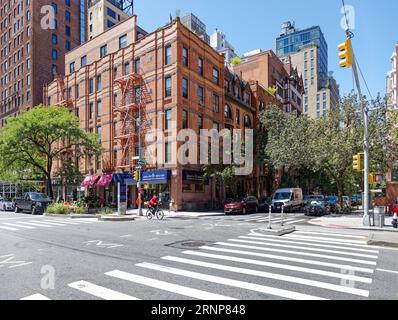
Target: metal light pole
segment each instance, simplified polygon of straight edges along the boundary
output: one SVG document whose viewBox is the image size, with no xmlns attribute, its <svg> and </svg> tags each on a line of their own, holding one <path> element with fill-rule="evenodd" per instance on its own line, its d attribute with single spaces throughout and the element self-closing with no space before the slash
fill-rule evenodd
<svg viewBox="0 0 398 320">
<path fill-rule="evenodd" d="M 141 183 L 142 165 L 142 161 L 141 142 L 141 135 L 142 129 L 141 116 L 141 102 L 139 105 L 139 129 L 138 133 L 139 137 L 139 143 L 138 141 L 139 147 L 138 146 L 139 156 L 139 174 L 137 186 L 138 190 L 139 208 L 139 216 L 143 216 L 142 200 L 141 187 Z"/>
<path fill-rule="evenodd" d="M 272 216 L 272 206 L 270 203 L 269 208 L 269 220 L 268 229 L 272 229 L 272 224 L 271 220 Z"/>
<path fill-rule="evenodd" d="M 361 91 L 361 87 L 359 79 L 357 67 L 354 51 L 352 51 L 353 60 L 352 65 L 353 70 L 356 84 L 358 92 L 360 98 L 360 102 L 363 115 L 364 127 L 364 202 L 363 206 L 364 210 L 363 222 L 364 226 L 370 226 L 371 224 L 369 212 L 369 131 L 368 127 L 369 119 L 369 111 L 367 106 L 365 102 Z M 346 35 L 350 36 L 349 30 Z"/>
</svg>

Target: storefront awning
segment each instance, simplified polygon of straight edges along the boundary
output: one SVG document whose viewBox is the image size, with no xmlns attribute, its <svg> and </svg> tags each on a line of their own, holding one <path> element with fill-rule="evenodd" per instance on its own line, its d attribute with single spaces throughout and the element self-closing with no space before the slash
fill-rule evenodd
<svg viewBox="0 0 398 320">
<path fill-rule="evenodd" d="M 99 180 L 96 185 L 100 187 L 105 187 L 109 186 L 112 182 L 113 176 L 113 174 L 106 174 L 108 175 L 103 175 Z"/>
<path fill-rule="evenodd" d="M 142 173 L 142 182 L 146 184 L 166 184 L 170 181 L 171 171 L 169 170 L 159 170 L 157 171 L 147 171 Z"/>
<path fill-rule="evenodd" d="M 126 173 L 117 173 L 113 175 L 111 183 L 119 183 L 123 185 L 127 184 L 128 185 L 133 185 L 138 183 L 133 179 L 132 174 Z"/>
<path fill-rule="evenodd" d="M 100 176 L 87 176 L 84 180 L 81 185 L 81 187 L 91 188 L 94 187 L 100 178 Z"/>
</svg>

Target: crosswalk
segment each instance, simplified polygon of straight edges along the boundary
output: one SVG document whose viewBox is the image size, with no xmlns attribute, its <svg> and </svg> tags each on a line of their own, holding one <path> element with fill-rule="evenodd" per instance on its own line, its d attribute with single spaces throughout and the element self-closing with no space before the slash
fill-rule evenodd
<svg viewBox="0 0 398 320">
<path fill-rule="evenodd" d="M 74 226 L 89 225 L 98 222 L 98 221 L 90 219 L 76 219 L 52 218 L 38 218 L 34 219 L 8 220 L 8 222 L 0 222 L 0 230 L 15 231 L 28 230 L 43 229 L 47 229 L 57 227 L 67 227 Z"/>
<path fill-rule="evenodd" d="M 251 223 L 258 223 L 269 224 L 269 219 L 268 214 L 256 214 L 248 216 L 240 215 L 234 216 L 212 217 L 202 217 L 199 219 L 203 220 L 224 221 L 235 221 Z M 285 214 L 283 218 L 284 225 L 293 225 L 306 222 L 309 219 L 305 215 L 301 214 Z M 272 214 L 271 221 L 272 224 L 281 224 L 282 220 L 281 214 Z"/>
<path fill-rule="evenodd" d="M 115 269 L 96 276 L 95 281 L 79 280 L 68 285 L 74 296 L 78 294 L 81 299 L 130 300 L 161 300 L 165 297 L 169 300 L 191 299 L 208 300 L 282 299 L 305 300 L 337 300 L 366 299 L 370 297 L 370 291 L 379 254 L 379 247 L 368 247 L 365 237 L 351 234 L 300 231 L 280 237 L 252 231 L 247 234 L 194 249 L 181 251 L 174 255 L 167 255 L 153 261 L 145 261 L 126 268 Z M 51 299 L 40 292 L 22 299 Z"/>
</svg>

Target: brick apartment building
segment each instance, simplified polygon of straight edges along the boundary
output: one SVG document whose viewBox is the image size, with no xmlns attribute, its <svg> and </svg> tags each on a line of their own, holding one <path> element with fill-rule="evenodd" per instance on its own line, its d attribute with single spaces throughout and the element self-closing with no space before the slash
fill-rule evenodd
<svg viewBox="0 0 398 320">
<path fill-rule="evenodd" d="M 137 20 L 135 15 L 65 55 L 66 77 L 51 83 L 44 91 L 47 104 L 69 106 L 81 118 L 81 125 L 85 130 L 97 133 L 104 148 L 102 159 L 79 159 L 81 172 L 98 176 L 103 173 L 102 165 L 111 162 L 114 170 L 122 169 L 129 172 L 131 166 L 130 159 L 138 154 L 138 144 L 132 154 L 127 154 L 123 169 L 119 165 L 123 151 L 118 139 L 120 128 L 120 118 L 113 108 L 120 103 L 121 93 L 116 81 L 130 74 L 142 74 L 151 102 L 147 103 L 145 113 L 151 128 L 158 128 L 167 134 L 174 120 L 178 131 L 185 128 L 193 129 L 199 133 L 200 129 L 224 128 L 225 116 L 223 109 L 225 104 L 224 87 L 224 58 L 198 37 L 181 24 L 178 19 L 138 40 Z M 144 189 L 147 196 L 154 192 L 161 193 L 174 200 L 178 209 L 205 208 L 211 200 L 219 197 L 219 192 L 212 183 L 204 181 L 201 165 L 189 165 L 169 164 L 175 155 L 176 143 L 165 145 L 165 164 L 160 164 L 155 167 L 147 167 L 143 175 Z M 98 188 L 98 192 L 103 192 L 107 200 L 115 200 L 115 184 L 110 183 L 104 188 Z M 129 198 L 133 203 L 137 196 L 135 186 L 129 186 Z M 247 113 L 253 122 L 251 110 L 244 110 L 241 115 L 243 120 Z M 74 191 L 68 190 L 68 195 Z"/>
<path fill-rule="evenodd" d="M 85 38 L 84 24 L 85 6 L 85 1 L 81 0 L 52 1 L 46 0 L 22 0 L 16 1 L 0 0 L 0 128 L 4 126 L 9 116 L 16 116 L 22 111 L 27 110 L 43 102 L 43 86 L 53 80 L 56 74 L 63 74 L 65 65 L 64 56 L 67 51 L 79 45 Z M 3 197 L 12 198 L 16 196 L 18 189 L 14 184 L 0 181 L 0 193 Z M 44 6 L 49 6 L 55 13 L 54 29 L 42 29 L 42 20 L 48 25 L 50 21 L 40 12 Z"/>
<path fill-rule="evenodd" d="M 272 50 L 266 51 L 256 50 L 251 53 L 245 55 L 242 60 L 242 63 L 234 67 L 236 73 L 241 75 L 242 78 L 251 81 L 257 81 L 260 86 L 268 91 L 271 87 L 276 89 L 275 97 L 282 105 L 284 111 L 289 113 L 295 111 L 297 111 L 300 115 L 302 112 L 302 98 L 304 91 L 303 81 L 296 69 L 292 67 L 291 62 L 283 63 Z"/>
</svg>

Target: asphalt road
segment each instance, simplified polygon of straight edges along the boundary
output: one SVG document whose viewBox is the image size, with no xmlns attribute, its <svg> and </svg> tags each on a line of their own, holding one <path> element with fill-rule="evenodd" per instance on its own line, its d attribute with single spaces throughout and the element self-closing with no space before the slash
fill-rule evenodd
<svg viewBox="0 0 398 320">
<path fill-rule="evenodd" d="M 355 300 L 360 299 L 398 299 L 398 250 L 366 246 L 367 231 L 327 229 L 306 224 L 306 218 L 301 215 L 288 216 L 286 222 L 296 226 L 297 232 L 281 237 L 268 236 L 257 232 L 258 228 L 265 227 L 268 222 L 260 215 L 231 217 L 217 216 L 192 219 L 177 219 L 167 218 L 163 221 L 101 222 L 90 219 L 69 219 L 0 212 L 0 300 L 39 299 L 63 300 L 122 299 L 164 300 L 199 299 L 209 300 L 244 299 L 258 300 L 307 299 Z M 278 217 L 274 217 L 274 222 L 279 223 Z"/>
</svg>

